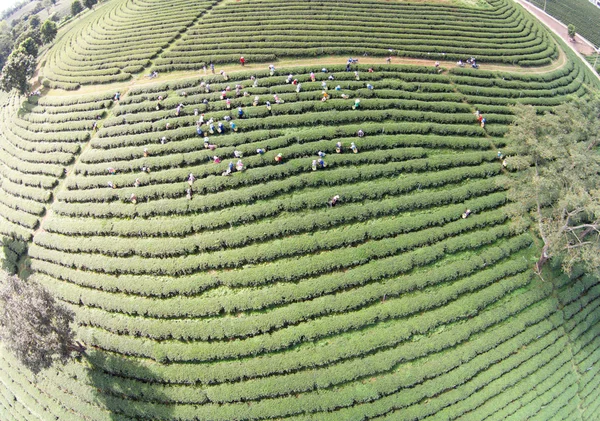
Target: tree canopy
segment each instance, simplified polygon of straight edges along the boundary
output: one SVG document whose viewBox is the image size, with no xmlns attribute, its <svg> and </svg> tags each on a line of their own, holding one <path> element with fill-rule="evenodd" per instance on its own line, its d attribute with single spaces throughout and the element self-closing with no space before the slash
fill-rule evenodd
<svg viewBox="0 0 600 421">
<path fill-rule="evenodd" d="M 41 286 L 35 282 L 23 280 L 15 276 L 3 275 L 0 281 L 0 339 L 3 343 L 21 362 L 35 373 L 51 366 L 55 361 L 66 362 L 74 350 L 82 350 L 82 345 L 73 343 L 74 334 L 70 327 L 73 320 L 73 314 L 65 308 L 57 304 L 53 297 Z"/>
<path fill-rule="evenodd" d="M 57 27 L 56 23 L 51 20 L 46 20 L 42 25 L 40 30 L 43 43 L 46 44 L 52 42 L 56 36 L 57 32 Z"/>
<path fill-rule="evenodd" d="M 80 13 L 83 9 L 83 7 L 80 1 L 78 0 L 74 0 L 71 5 L 71 13 L 74 17 L 75 16 Z"/>
<path fill-rule="evenodd" d="M 28 54 L 34 57 L 34 58 L 37 57 L 38 53 L 38 43 L 32 38 L 28 38 L 21 42 L 21 43 L 18 48 L 23 50 Z"/>
<path fill-rule="evenodd" d="M 508 134 L 516 144 L 518 155 L 505 159 L 508 169 L 519 169 L 510 190 L 510 196 L 520 215 L 531 210 L 536 223 L 536 229 L 543 242 L 543 250 L 536 266 L 538 272 L 547 260 L 554 258 L 561 262 L 563 270 L 569 273 L 575 264 L 583 264 L 588 271 L 599 272 L 600 264 L 600 159 L 597 148 L 600 141 L 600 97 L 581 99 L 559 106 L 553 112 L 540 116 L 532 106 L 516 106 L 517 117 Z"/>
<path fill-rule="evenodd" d="M 36 66 L 35 57 L 27 53 L 24 48 L 19 48 L 10 54 L 3 69 L 0 78 L 0 89 L 8 92 L 16 88 L 21 95 L 27 92 L 29 88 L 29 80 L 33 75 Z"/>
<path fill-rule="evenodd" d="M 84 0 L 84 4 L 88 9 L 92 9 L 97 2 L 99 0 Z"/>
</svg>

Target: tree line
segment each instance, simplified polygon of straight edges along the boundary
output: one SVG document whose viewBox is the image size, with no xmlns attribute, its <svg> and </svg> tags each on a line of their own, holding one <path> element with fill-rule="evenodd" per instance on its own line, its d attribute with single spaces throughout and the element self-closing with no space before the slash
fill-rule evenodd
<svg viewBox="0 0 600 421">
<path fill-rule="evenodd" d="M 19 20 L 13 20 L 11 29 L 5 20 L 0 23 L 0 65 L 2 69 L 0 77 L 0 89 L 8 92 L 15 88 L 21 94 L 25 94 L 30 88 L 29 82 L 35 71 L 36 61 L 40 47 L 51 43 L 57 35 L 58 27 L 56 22 L 58 18 L 56 14 L 52 15 L 42 23 L 40 18 L 37 14 L 38 9 L 34 9 L 30 14 L 26 14 Z M 71 16 L 77 16 L 86 7 L 91 9 L 99 0 L 86 0 L 82 3 L 78 0 L 74 0 L 71 4 Z M 44 0 L 50 4 L 55 4 L 57 0 Z"/>
</svg>

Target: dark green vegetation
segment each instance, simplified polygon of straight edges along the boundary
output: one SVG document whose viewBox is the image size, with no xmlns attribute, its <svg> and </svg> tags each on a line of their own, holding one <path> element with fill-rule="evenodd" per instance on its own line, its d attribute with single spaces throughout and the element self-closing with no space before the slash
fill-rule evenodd
<svg viewBox="0 0 600 421">
<path fill-rule="evenodd" d="M 572 24 L 576 27 L 578 33 L 595 45 L 596 47 L 600 47 L 600 25 L 598 25 L 600 18 L 600 8 L 591 3 L 587 0 L 570 0 L 566 1 L 558 0 L 527 0 L 544 10 L 544 5 L 546 5 L 545 11 L 552 16 L 567 25 Z"/>
<path fill-rule="evenodd" d="M 115 92 L 35 97 L 4 96 L 0 132 L 0 234 L 29 243 L 32 276 L 75 313 L 77 337 L 88 347 L 85 355 L 62 367 L 40 372 L 36 379 L 7 352 L 0 352 L 0 409 L 5 420 L 362 420 L 367 419 L 598 420 L 599 397 L 600 283 L 579 273 L 545 282 L 532 274 L 540 249 L 528 226 L 508 219 L 507 176 L 497 153 L 515 154 L 518 140 L 503 137 L 514 118 L 512 104 L 532 104 L 540 113 L 576 97 L 585 97 L 598 84 L 589 71 L 568 52 L 557 63 L 529 72 L 453 69 L 441 72 L 432 66 L 366 65 L 344 72 L 344 65 L 329 65 L 327 75 L 314 66 L 278 69 L 272 77 L 266 69 L 232 72 L 226 82 L 220 75 L 119 87 L 122 99 L 113 102 Z M 72 88 L 81 83 L 102 83 L 124 74 L 137 55 L 122 55 L 128 64 L 87 52 L 74 34 L 73 50 L 58 44 L 48 66 L 65 63 L 63 77 L 47 84 Z M 494 11 L 527 33 L 538 52 L 518 52 L 519 59 L 549 63 L 561 48 L 517 9 L 492 3 L 489 9 L 469 9 L 473 15 Z M 140 4 L 160 8 L 163 3 L 136 2 L 104 4 L 76 29 L 83 39 L 102 40 L 100 21 Z M 197 133 L 195 109 L 216 121 L 231 115 L 239 131 L 209 134 L 212 152 Z M 116 67 L 115 74 L 92 75 L 80 70 L 85 56 L 101 70 L 100 62 Z M 141 67 L 160 49 L 131 37 L 139 50 Z M 236 151 L 241 152 L 245 171 L 222 176 Z M 326 168 L 311 170 L 318 151 L 325 152 Z M 303 85 L 300 91 L 284 81 L 290 72 Z M 228 84 L 231 109 L 219 97 Z M 477 108 L 487 119 L 483 129 L 473 114 Z M 330 99 L 322 103 L 322 82 L 327 82 Z M 250 95 L 235 97 L 237 83 Z M 335 194 L 341 197 L 334 208 L 326 205 Z M 458 54 L 473 55 L 476 51 L 465 46 Z M 354 98 L 361 98 L 359 110 L 353 110 Z M 238 119 L 237 106 L 243 107 L 244 119 Z M 181 39 L 194 35 L 193 25 Z M 275 105 L 273 94 L 286 102 Z M 205 18 L 223 7 L 217 4 Z"/>
</svg>

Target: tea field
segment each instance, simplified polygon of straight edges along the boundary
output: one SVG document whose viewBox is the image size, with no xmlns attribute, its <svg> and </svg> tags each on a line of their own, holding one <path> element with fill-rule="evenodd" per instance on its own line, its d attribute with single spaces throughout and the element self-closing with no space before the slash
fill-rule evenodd
<svg viewBox="0 0 600 421">
<path fill-rule="evenodd" d="M 506 187 L 510 173 L 497 155 L 515 155 L 519 140 L 505 137 L 517 103 L 534 105 L 540 113 L 598 88 L 599 82 L 583 63 L 521 9 L 506 1 L 491 1 L 481 8 L 440 3 L 259 1 L 213 2 L 110 1 L 85 17 L 51 49 L 43 71 L 47 87 L 40 98 L 3 94 L 0 123 L 0 234 L 27 243 L 32 276 L 75 313 L 77 337 L 88 351 L 68 364 L 32 375 L 7 352 L 0 352 L 0 419 L 5 420 L 526 420 L 598 420 L 600 411 L 600 282 L 582 273 L 543 281 L 531 271 L 540 249 L 527 224 L 510 219 Z M 342 64 L 279 66 L 275 59 L 365 52 L 380 57 L 379 63 Z M 474 69 L 432 64 L 442 51 L 450 61 L 473 55 L 498 67 Z M 398 56 L 432 59 L 424 64 L 385 64 L 388 47 Z M 219 66 L 233 63 L 243 54 L 252 66 L 218 74 Z M 158 82 L 134 74 L 141 68 L 161 72 Z M 198 69 L 212 59 L 218 72 L 171 73 Z M 477 110 L 487 119 L 483 128 L 475 117 Z M 357 25 L 347 25 L 348 16 L 359 16 Z"/>
</svg>

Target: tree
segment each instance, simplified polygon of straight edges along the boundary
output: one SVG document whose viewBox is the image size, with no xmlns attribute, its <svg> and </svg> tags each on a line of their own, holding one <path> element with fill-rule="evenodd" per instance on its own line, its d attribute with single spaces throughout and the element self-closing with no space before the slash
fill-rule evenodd
<svg viewBox="0 0 600 421">
<path fill-rule="evenodd" d="M 84 0 L 84 4 L 88 9 L 92 9 L 95 4 L 97 4 L 97 1 L 99 0 Z"/>
<path fill-rule="evenodd" d="M 597 148 L 600 141 L 600 97 L 581 99 L 559 106 L 551 113 L 539 117 L 532 106 L 516 106 L 516 120 L 509 130 L 508 136 L 516 143 L 519 156 L 506 158 L 508 169 L 520 169 L 508 193 L 520 215 L 532 209 L 537 232 L 543 243 L 542 251 L 536 266 L 538 273 L 549 259 L 556 258 L 561 264 L 564 271 L 569 273 L 575 264 L 583 264 L 588 271 L 598 273 L 600 268 L 600 159 Z"/>
<path fill-rule="evenodd" d="M 85 348 L 79 343 L 74 341 L 74 334 L 70 326 L 73 320 L 73 313 L 57 303 L 54 299 L 42 286 L 35 282 L 22 280 L 17 277 L 4 275 L 0 281 L 0 339 L 8 349 L 12 351 L 21 362 L 35 373 L 50 366 L 57 361 L 64 363 L 71 357 L 73 351 L 83 352 Z"/>
<path fill-rule="evenodd" d="M 568 30 L 568 35 L 571 40 L 575 40 L 574 39 L 576 35 L 576 28 L 573 24 L 569 24 L 567 28 Z"/>
<path fill-rule="evenodd" d="M 40 17 L 37 15 L 32 15 L 29 19 L 29 26 L 36 29 L 40 27 L 41 21 Z"/>
<path fill-rule="evenodd" d="M 42 25 L 40 31 L 43 43 L 46 44 L 52 42 L 56 36 L 57 32 L 57 26 L 55 22 L 51 20 L 46 20 Z"/>
<path fill-rule="evenodd" d="M 83 7 L 80 1 L 78 0 L 74 0 L 71 5 L 71 12 L 72 16 L 75 16 L 80 13 L 83 9 Z"/>
<path fill-rule="evenodd" d="M 38 28 L 26 28 L 26 30 L 25 30 L 19 34 L 15 40 L 14 45 L 15 46 L 19 46 L 24 41 L 28 38 L 29 38 L 33 39 L 36 43 L 38 45 L 42 45 L 42 43 L 40 31 Z"/>
<path fill-rule="evenodd" d="M 31 38 L 28 38 L 23 41 L 20 44 L 18 48 L 21 49 L 25 50 L 26 53 L 34 57 L 34 58 L 37 57 L 38 53 L 38 44 L 35 40 Z"/>
<path fill-rule="evenodd" d="M 16 88 L 21 95 L 28 91 L 29 87 L 28 81 L 33 75 L 36 63 L 34 57 L 26 52 L 23 48 L 19 48 L 10 54 L 0 76 L 0 89 L 8 92 Z"/>
<path fill-rule="evenodd" d="M 10 32 L 6 23 L 0 23 L 0 68 L 3 67 L 6 61 L 12 50 L 13 42 Z"/>
</svg>

